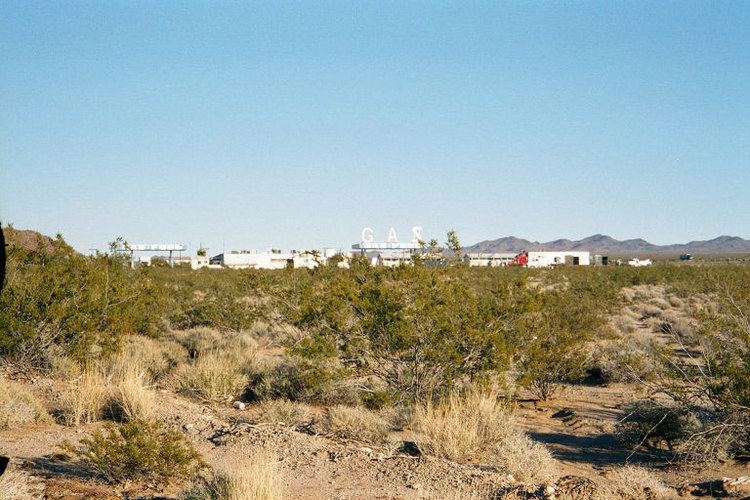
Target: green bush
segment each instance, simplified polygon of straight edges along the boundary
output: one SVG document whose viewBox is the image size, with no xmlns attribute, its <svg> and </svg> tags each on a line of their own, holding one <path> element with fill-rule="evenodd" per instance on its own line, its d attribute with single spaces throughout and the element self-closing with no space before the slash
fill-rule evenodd
<svg viewBox="0 0 750 500">
<path fill-rule="evenodd" d="M 52 346 L 61 346 L 78 360 L 87 359 L 94 347 L 105 354 L 115 352 L 123 335 L 130 333 L 157 335 L 162 325 L 163 288 L 154 283 L 147 270 L 133 270 L 124 265 L 122 259 L 106 255 L 88 257 L 75 253 L 59 236 L 48 250 L 35 252 L 18 247 L 11 247 L 8 257 L 8 279 L 0 301 L 0 356 L 11 356 L 17 361 L 25 361 L 37 367 L 47 366 Z"/>
<path fill-rule="evenodd" d="M 111 483 L 120 483 L 137 480 L 162 485 L 175 480 L 188 479 L 205 466 L 200 455 L 180 433 L 172 430 L 166 430 L 157 422 L 131 422 L 120 426 L 106 425 L 104 431 L 95 431 L 90 437 L 82 439 L 80 445 L 76 446 L 64 441 L 61 447 L 81 460 Z"/>
</svg>

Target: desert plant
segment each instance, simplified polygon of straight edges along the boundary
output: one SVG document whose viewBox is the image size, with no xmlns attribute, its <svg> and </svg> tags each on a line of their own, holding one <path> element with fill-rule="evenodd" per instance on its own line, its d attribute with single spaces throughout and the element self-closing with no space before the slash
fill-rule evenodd
<svg viewBox="0 0 750 500">
<path fill-rule="evenodd" d="M 135 480 L 149 481 L 155 484 L 164 484 L 176 480 L 189 478 L 204 466 L 201 456 L 181 434 L 172 430 L 165 430 L 159 422 L 130 422 L 119 426 L 107 424 L 103 431 L 96 431 L 89 437 L 82 439 L 79 445 L 74 445 L 69 442 L 62 443 L 61 448 L 77 457 L 108 481 L 114 483 L 123 483 Z"/>
<path fill-rule="evenodd" d="M 19 384 L 11 383 L 0 377 L 0 430 L 10 429 L 18 427 L 28 423 L 43 422 L 50 422 L 51 418 L 43 404 L 29 391 Z"/>
<path fill-rule="evenodd" d="M 79 377 L 69 382 L 63 392 L 61 400 L 63 418 L 68 425 L 77 425 L 91 423 L 101 418 L 108 396 L 108 382 L 98 369 L 94 367 L 87 367 Z"/>
<path fill-rule="evenodd" d="M 181 391 L 202 400 L 212 402 L 228 401 L 241 395 L 249 381 L 241 359 L 225 353 L 221 354 L 209 354 L 200 357 L 190 364 L 184 366 L 177 374 Z"/>
<path fill-rule="evenodd" d="M 666 500 L 680 498 L 675 490 L 667 486 L 652 473 L 644 468 L 630 465 L 626 465 L 607 471 L 605 480 L 599 493 L 602 500 L 617 500 L 621 499 L 644 500 L 650 500 L 656 498 Z"/>
<path fill-rule="evenodd" d="M 183 494 L 184 500 L 281 500 L 284 496 L 279 474 L 266 453 L 258 453 L 251 456 L 250 463 L 232 470 L 218 471 L 207 477 L 201 478 L 196 481 L 198 483 Z"/>
<path fill-rule="evenodd" d="M 262 418 L 265 421 L 276 424 L 281 424 L 293 426 L 305 420 L 308 415 L 308 409 L 304 404 L 282 399 L 275 400 L 266 400 L 261 402 L 260 407 Z"/>
<path fill-rule="evenodd" d="M 118 375 L 112 385 L 110 395 L 110 407 L 112 415 L 119 420 L 124 421 L 146 420 L 152 415 L 155 405 L 155 394 L 150 386 L 148 377 L 145 371 L 136 365 Z"/>
<path fill-rule="evenodd" d="M 364 408 L 336 405 L 326 410 L 322 423 L 322 430 L 329 435 L 342 439 L 360 441 L 366 443 L 378 444 L 383 443 L 387 440 L 389 428 L 387 421 L 377 414 Z"/>
<path fill-rule="evenodd" d="M 622 440 L 631 446 L 636 446 L 648 444 L 658 447 L 663 443 L 672 451 L 676 445 L 685 440 L 698 429 L 698 424 L 687 408 L 670 403 L 666 404 L 651 400 L 641 400 L 630 404 L 625 410 L 625 414 L 618 423 L 617 428 Z"/>
<path fill-rule="evenodd" d="M 453 394 L 438 404 L 427 403 L 416 408 L 413 418 L 413 428 L 418 434 L 417 442 L 424 452 L 461 462 L 487 462 L 523 481 L 543 481 L 555 477 L 557 467 L 549 451 L 543 446 L 534 442 L 518 428 L 506 404 L 493 393 L 470 388 L 464 395 Z"/>
</svg>

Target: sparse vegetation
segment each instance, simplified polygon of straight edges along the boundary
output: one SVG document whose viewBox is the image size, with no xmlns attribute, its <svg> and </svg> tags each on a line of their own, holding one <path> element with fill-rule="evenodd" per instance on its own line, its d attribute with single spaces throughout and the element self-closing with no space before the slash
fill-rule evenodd
<svg viewBox="0 0 750 500">
<path fill-rule="evenodd" d="M 219 353 L 201 356 L 188 365 L 183 366 L 177 374 L 181 391 L 187 394 L 202 400 L 212 402 L 225 402 L 241 396 L 248 382 L 246 367 L 242 365 L 242 360 L 228 353 Z"/>
<path fill-rule="evenodd" d="M 70 380 L 61 396 L 63 418 L 68 425 L 77 425 L 91 423 L 101 418 L 108 398 L 108 382 L 98 369 L 94 367 L 87 367 L 76 379 Z"/>
</svg>

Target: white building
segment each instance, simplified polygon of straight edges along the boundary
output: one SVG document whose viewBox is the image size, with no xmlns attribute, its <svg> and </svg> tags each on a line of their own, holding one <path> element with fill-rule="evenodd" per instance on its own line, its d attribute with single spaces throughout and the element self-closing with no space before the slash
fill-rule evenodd
<svg viewBox="0 0 750 500">
<path fill-rule="evenodd" d="M 294 250 L 287 252 L 275 249 L 270 249 L 264 252 L 250 251 L 246 250 L 220 254 L 210 259 L 208 267 L 223 267 L 235 269 L 284 269 L 288 267 L 313 269 L 324 264 L 333 256 L 342 253 L 335 249 L 328 248 L 321 250 Z M 348 260 L 351 254 L 342 254 L 344 258 L 337 266 L 341 267 L 348 267 Z"/>
<path fill-rule="evenodd" d="M 376 258 L 373 259 L 373 265 L 388 267 L 396 267 L 400 265 L 411 265 L 413 261 L 411 253 L 407 251 L 392 251 L 390 252 L 383 252 L 378 254 Z"/>
<path fill-rule="evenodd" d="M 273 250 L 262 252 L 242 250 L 243 251 L 234 251 L 220 254 L 210 259 L 211 264 L 233 269 L 284 269 L 288 266 L 294 266 L 294 255 L 291 253 L 283 253 L 278 250 Z"/>
<path fill-rule="evenodd" d="M 642 260 L 637 258 L 634 258 L 629 261 L 628 260 L 628 265 L 634 267 L 644 267 L 652 265 L 652 261 L 649 259 Z"/>
<path fill-rule="evenodd" d="M 531 268 L 536 268 L 551 267 L 557 265 L 590 265 L 590 252 L 562 251 L 558 252 L 546 251 L 537 251 L 535 252 L 528 252 L 528 261 L 527 266 Z"/>
<path fill-rule="evenodd" d="M 208 256 L 202 255 L 192 256 L 190 260 L 190 265 L 191 269 L 195 270 L 206 267 L 210 267 L 210 260 Z"/>
<path fill-rule="evenodd" d="M 505 267 L 516 257 L 517 253 L 467 253 L 464 257 L 464 262 L 468 264 L 471 267 Z"/>
</svg>

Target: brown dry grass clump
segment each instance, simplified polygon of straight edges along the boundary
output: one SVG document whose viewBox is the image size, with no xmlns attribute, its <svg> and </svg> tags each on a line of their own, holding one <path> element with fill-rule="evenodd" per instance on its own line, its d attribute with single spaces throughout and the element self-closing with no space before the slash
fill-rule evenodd
<svg viewBox="0 0 750 500">
<path fill-rule="evenodd" d="M 113 415 L 119 420 L 126 421 L 147 420 L 153 413 L 156 402 L 156 395 L 150 386 L 150 380 L 145 370 L 137 366 L 133 366 L 120 373 L 117 379 L 113 383 L 110 394 L 110 403 Z"/>
<path fill-rule="evenodd" d="M 606 477 L 603 481 L 601 496 L 602 500 L 619 500 L 623 499 L 634 500 L 649 500 L 655 498 L 666 500 L 680 498 L 675 490 L 667 486 L 652 473 L 645 468 L 628 465 L 607 471 Z"/>
<path fill-rule="evenodd" d="M 15 428 L 29 423 L 46 422 L 50 422 L 51 418 L 43 404 L 37 399 L 35 395 L 19 384 L 13 383 L 0 378 L 0 430 Z"/>
<path fill-rule="evenodd" d="M 495 393 L 469 389 L 464 395 L 453 394 L 437 405 L 428 404 L 417 407 L 413 419 L 413 428 L 420 435 L 417 439 L 421 449 L 427 453 L 462 462 L 489 463 L 523 481 L 537 482 L 551 480 L 558 476 L 556 463 L 549 452 L 543 445 L 536 443 L 518 428 L 514 418 L 504 403 L 500 401 Z"/>
<path fill-rule="evenodd" d="M 275 424 L 280 424 L 292 426 L 296 425 L 306 420 L 309 416 L 309 410 L 307 406 L 301 403 L 291 401 L 283 399 L 269 400 L 261 402 L 260 406 L 261 414 L 263 421 Z"/>
<path fill-rule="evenodd" d="M 62 412 L 65 422 L 69 425 L 78 425 L 91 423 L 101 418 L 108 398 L 108 381 L 98 368 L 88 366 L 77 378 L 70 381 L 62 394 Z"/>
<path fill-rule="evenodd" d="M 248 379 L 243 361 L 236 356 L 223 353 L 219 354 L 213 353 L 204 355 L 195 360 L 192 364 L 181 367 L 177 374 L 179 389 L 183 392 L 198 399 L 209 402 L 225 402 L 240 396 L 248 383 Z"/>
<path fill-rule="evenodd" d="M 376 413 L 361 407 L 350 407 L 342 405 L 337 405 L 327 409 L 322 423 L 323 431 L 328 434 L 337 438 L 375 444 L 380 444 L 387 441 L 389 426 L 388 422 Z"/>
<path fill-rule="evenodd" d="M 277 470 L 267 453 L 261 452 L 251 456 L 250 464 L 230 470 L 214 472 L 210 477 L 202 479 L 199 484 L 187 491 L 182 497 L 186 500 L 280 500 L 284 497 L 282 483 Z"/>
</svg>

